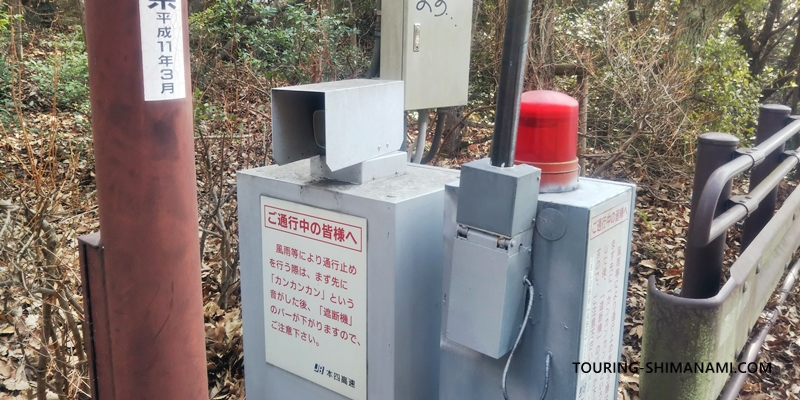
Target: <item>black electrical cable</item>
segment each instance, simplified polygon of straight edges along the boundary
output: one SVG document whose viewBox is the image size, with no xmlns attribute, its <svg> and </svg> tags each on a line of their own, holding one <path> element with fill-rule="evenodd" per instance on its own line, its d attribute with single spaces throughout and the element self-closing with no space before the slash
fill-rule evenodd
<svg viewBox="0 0 800 400">
<path fill-rule="evenodd" d="M 524 283 L 527 287 L 528 296 L 528 300 L 523 322 L 516 340 L 511 350 L 505 366 L 502 377 L 502 391 L 505 400 L 509 400 L 506 384 L 507 384 L 507 376 L 512 358 L 520 342 L 527 325 L 532 307 L 534 292 L 533 286 L 527 276 L 524 279 Z M 545 390 L 546 392 L 546 385 Z"/>
</svg>

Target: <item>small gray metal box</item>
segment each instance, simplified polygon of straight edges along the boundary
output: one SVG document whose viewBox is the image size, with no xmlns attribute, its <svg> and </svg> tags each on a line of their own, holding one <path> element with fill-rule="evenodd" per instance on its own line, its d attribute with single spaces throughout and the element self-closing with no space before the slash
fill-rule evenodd
<svg viewBox="0 0 800 400">
<path fill-rule="evenodd" d="M 473 0 L 450 0 L 446 1 L 426 0 L 389 0 L 382 2 L 381 41 L 381 79 L 402 79 L 405 83 L 405 94 L 404 109 L 411 110 L 466 105 L 468 96 L 468 88 Z"/>
<path fill-rule="evenodd" d="M 523 164 L 505 168 L 492 166 L 489 159 L 485 158 L 464 164 L 461 169 L 460 190 L 457 218 L 458 223 L 509 237 L 516 235 L 530 228 L 535 214 L 541 171 L 537 168 Z"/>
<path fill-rule="evenodd" d="M 444 185 L 458 178 L 458 171 L 410 164 L 406 174 L 357 185 L 316 178 L 310 174 L 310 160 L 304 160 L 282 166 L 268 166 L 238 173 L 238 192 L 241 260 L 241 280 L 246 388 L 248 398 L 263 400 L 344 400 L 348 397 L 266 362 L 265 355 L 273 344 L 264 339 L 277 310 L 267 306 L 273 293 L 265 293 L 265 278 L 277 271 L 263 256 L 264 249 L 274 248 L 277 244 L 261 241 L 266 217 L 261 211 L 263 196 L 367 220 L 364 241 L 345 242 L 350 245 L 366 243 L 366 271 L 366 338 L 359 339 L 366 348 L 366 382 L 355 382 L 356 388 L 366 384 L 366 398 L 370 400 L 405 400 L 434 399 L 438 397 L 439 343 L 441 330 L 442 232 Z M 293 270 L 279 276 L 290 280 L 304 272 Z M 302 363 L 314 372 L 316 362 L 310 357 Z M 301 329 L 323 336 L 312 324 Z M 292 262 L 302 266 L 301 259 L 308 256 L 309 249 L 298 248 L 307 254 Z M 316 308 L 305 313 L 318 313 Z M 310 352 L 317 351 L 309 344 Z"/>
<path fill-rule="evenodd" d="M 459 234 L 454 243 L 451 280 L 448 302 L 448 318 L 446 328 L 446 338 L 494 358 L 500 358 L 510 350 L 517 335 L 523 318 L 525 293 L 524 278 L 529 274 L 531 258 L 530 247 L 532 230 L 529 229 L 508 242 L 508 248 L 500 247 L 496 236 L 470 230 L 464 238 Z"/>
<path fill-rule="evenodd" d="M 319 155 L 325 155 L 325 162 L 331 171 L 336 171 L 397 150 L 401 145 L 404 138 L 403 125 L 403 83 L 398 81 L 357 79 L 272 89 L 273 155 L 276 163 L 281 165 Z M 324 139 L 314 137 L 314 113 L 318 111 L 324 111 Z"/>
</svg>

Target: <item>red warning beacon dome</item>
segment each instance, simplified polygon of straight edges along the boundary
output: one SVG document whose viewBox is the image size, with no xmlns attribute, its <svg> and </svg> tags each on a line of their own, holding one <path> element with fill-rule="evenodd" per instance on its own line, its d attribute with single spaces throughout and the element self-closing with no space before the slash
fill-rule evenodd
<svg viewBox="0 0 800 400">
<path fill-rule="evenodd" d="M 563 93 L 545 90 L 523 92 L 521 99 L 521 106 L 515 156 L 515 163 L 532 165 L 542 170 L 540 192 L 563 192 L 576 189 L 578 184 L 579 166 L 577 151 L 579 104 L 577 100 Z"/>
</svg>

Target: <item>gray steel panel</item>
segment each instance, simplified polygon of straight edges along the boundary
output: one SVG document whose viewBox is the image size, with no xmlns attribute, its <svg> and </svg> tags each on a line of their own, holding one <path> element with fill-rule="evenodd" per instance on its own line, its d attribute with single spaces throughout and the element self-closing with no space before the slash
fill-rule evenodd
<svg viewBox="0 0 800 400">
<path fill-rule="evenodd" d="M 264 305 L 262 281 L 260 214 L 260 196 L 264 195 L 361 217 L 368 219 L 368 294 L 367 356 L 368 370 L 368 398 L 376 400 L 401 400 L 434 399 L 438 390 L 438 343 L 441 319 L 441 245 L 444 184 L 458 178 L 458 171 L 410 165 L 407 174 L 359 185 L 317 179 L 310 176 L 310 162 L 306 160 L 279 167 L 273 166 L 238 172 L 238 180 L 244 346 L 247 394 L 253 399 L 300 400 L 344 400 L 342 396 L 264 362 Z"/>
<path fill-rule="evenodd" d="M 427 109 L 461 105 L 466 105 L 468 94 L 468 88 L 473 2 L 469 0 L 430 1 L 424 2 L 413 0 L 391 0 L 382 3 L 381 70 L 380 76 L 384 79 L 402 79 L 405 83 L 405 94 L 404 109 L 409 110 Z M 415 37 L 418 44 L 418 51 L 415 51 Z"/>
<path fill-rule="evenodd" d="M 404 35 L 406 12 L 406 0 L 399 1 L 395 0 L 381 4 L 381 24 L 380 77 L 383 79 L 392 79 L 403 80 L 403 67 Z"/>
<path fill-rule="evenodd" d="M 462 224 L 510 237 L 530 229 L 535 215 L 541 170 L 529 165 L 521 164 L 506 168 L 492 166 L 488 157 L 461 165 L 460 194 L 457 215 L 457 221 Z"/>
<path fill-rule="evenodd" d="M 554 208 L 564 216 L 567 228 L 563 236 L 554 241 L 546 240 L 538 232 L 534 234 L 532 280 L 535 290 L 531 320 L 512 361 L 508 377 L 508 391 L 510 399 L 537 399 L 541 394 L 544 381 L 545 355 L 548 350 L 553 353 L 547 399 L 576 399 L 577 376 L 573 362 L 578 362 L 581 327 L 590 210 L 619 196 L 631 196 L 631 206 L 635 197 L 635 186 L 628 184 L 580 178 L 578 190 L 572 192 L 539 194 L 537 209 Z M 441 340 L 440 400 L 503 400 L 500 384 L 507 356 L 494 359 L 448 340 L 443 333 Z M 453 256 L 453 246 L 447 244 L 455 235 L 456 224 L 453 210 L 445 209 L 445 257 Z M 445 203 L 448 208 L 457 203 L 459 194 L 456 185 L 452 184 L 447 187 Z M 444 302 L 450 290 L 449 278 L 452 272 L 448 258 L 444 262 Z M 446 307 L 442 317 L 445 326 L 449 317 Z"/>
<path fill-rule="evenodd" d="M 403 83 L 399 81 L 356 79 L 272 89 L 273 141 L 273 155 L 277 164 L 284 164 L 322 154 L 326 156 L 325 161 L 331 171 L 335 171 L 398 150 L 404 138 L 403 128 Z M 325 110 L 325 148 L 319 147 L 315 140 L 313 127 L 314 111 Z"/>
</svg>

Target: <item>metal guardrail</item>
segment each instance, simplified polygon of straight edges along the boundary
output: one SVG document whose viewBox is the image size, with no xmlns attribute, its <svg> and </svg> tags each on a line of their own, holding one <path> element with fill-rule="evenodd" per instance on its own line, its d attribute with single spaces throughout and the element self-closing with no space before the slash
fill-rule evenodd
<svg viewBox="0 0 800 400">
<path fill-rule="evenodd" d="M 714 211 L 720 199 L 724 186 L 732 179 L 738 175 L 762 163 L 768 155 L 783 145 L 789 139 L 800 131 L 800 120 L 793 122 L 775 134 L 768 140 L 752 149 L 742 149 L 737 151 L 741 156 L 715 170 L 709 178 L 701 194 L 695 218 L 690 226 L 693 245 L 699 247 L 705 246 L 724 233 L 736 223 L 758 208 L 759 204 L 800 161 L 800 147 L 796 150 L 785 152 L 788 157 L 747 195 L 733 197 L 729 200 L 735 204 L 721 215 L 714 217 Z"/>
<path fill-rule="evenodd" d="M 800 191 L 795 190 L 774 215 L 777 185 L 800 161 L 797 151 L 783 152 L 784 143 L 800 131 L 800 122 L 789 119 L 789 108 L 781 106 L 762 106 L 759 121 L 758 144 L 755 148 L 737 150 L 738 139 L 730 135 L 715 133 L 702 135 L 699 142 L 692 208 L 686 248 L 684 280 L 680 297 L 662 292 L 656 288 L 654 276 L 649 279 L 642 347 L 642 366 L 640 370 L 640 395 L 642 399 L 716 399 L 724 389 L 723 399 L 735 399 L 747 375 L 737 372 L 734 361 L 747 362 L 754 359 L 766 334 L 763 329 L 747 346 L 751 331 L 776 288 L 800 242 Z M 742 254 L 730 268 L 729 278 L 720 289 L 723 255 L 727 229 L 746 217 Z M 753 167 L 749 195 L 730 197 L 731 179 Z M 707 366 L 699 374 L 696 366 Z M 674 371 L 676 364 L 682 366 L 679 373 Z M 777 312 L 768 319 L 774 323 Z M 790 276 L 796 276 L 795 268 Z"/>
</svg>

